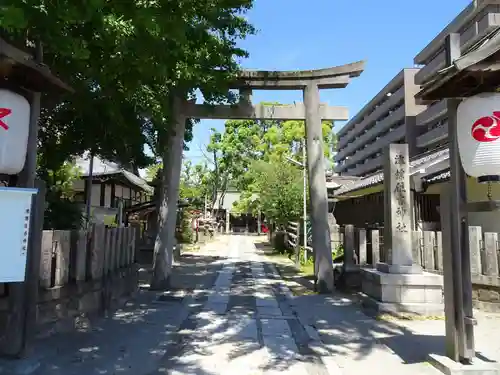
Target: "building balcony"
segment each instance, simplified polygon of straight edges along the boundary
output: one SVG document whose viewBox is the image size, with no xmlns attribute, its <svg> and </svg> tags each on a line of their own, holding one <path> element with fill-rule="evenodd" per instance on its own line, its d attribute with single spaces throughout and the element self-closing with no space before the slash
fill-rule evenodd
<svg viewBox="0 0 500 375">
<path fill-rule="evenodd" d="M 383 168 L 382 167 L 383 157 L 384 156 L 380 155 L 372 159 L 366 159 L 364 163 L 351 170 L 350 173 L 351 174 L 355 176 L 363 176 L 375 170 Z"/>
<path fill-rule="evenodd" d="M 399 102 L 404 100 L 405 90 L 404 86 L 401 86 L 398 90 L 391 95 L 386 101 L 377 108 L 370 114 L 357 124 L 345 135 L 339 140 L 338 144 L 339 150 L 344 147 L 349 145 L 349 143 L 356 139 L 354 138 L 363 132 L 363 130 L 386 112 L 393 106 Z"/>
<path fill-rule="evenodd" d="M 421 125 L 425 125 L 434 121 L 446 115 L 447 109 L 447 100 L 442 100 L 429 107 L 425 110 L 416 116 L 416 124 L 417 126 Z"/>
<path fill-rule="evenodd" d="M 363 149 L 357 151 L 354 156 L 346 160 L 344 164 L 340 167 L 338 172 L 343 172 L 347 169 L 350 169 L 362 160 L 365 159 L 378 152 L 382 152 L 384 148 L 390 144 L 401 140 L 405 138 L 406 134 L 406 126 L 402 125 L 377 140 L 367 147 Z"/>
<path fill-rule="evenodd" d="M 366 144 L 367 144 L 372 140 L 376 138 L 379 134 L 383 133 L 396 123 L 399 121 L 404 120 L 405 114 L 405 106 L 401 105 L 397 110 L 393 112 L 373 126 L 372 128 L 365 133 L 361 135 L 357 138 L 344 149 L 340 151 L 336 154 L 335 159 L 337 161 L 341 160 L 351 153 L 356 152 L 356 156 L 359 149 Z"/>
<path fill-rule="evenodd" d="M 419 148 L 427 147 L 432 144 L 436 142 L 440 141 L 444 139 L 448 136 L 448 122 L 446 122 L 441 126 L 439 126 L 417 137 L 416 144 Z"/>
</svg>

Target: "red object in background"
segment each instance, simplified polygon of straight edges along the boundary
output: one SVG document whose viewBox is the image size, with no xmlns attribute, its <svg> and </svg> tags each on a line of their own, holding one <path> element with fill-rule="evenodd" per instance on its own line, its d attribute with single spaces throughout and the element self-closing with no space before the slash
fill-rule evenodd
<svg viewBox="0 0 500 375">
<path fill-rule="evenodd" d="M 264 233 L 268 233 L 269 231 L 268 227 L 264 224 L 261 224 L 261 232 Z"/>
</svg>

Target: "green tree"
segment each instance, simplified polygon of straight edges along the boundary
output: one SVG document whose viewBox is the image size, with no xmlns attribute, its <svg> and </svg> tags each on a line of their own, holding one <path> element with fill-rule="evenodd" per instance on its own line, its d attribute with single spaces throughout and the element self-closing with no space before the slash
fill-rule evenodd
<svg viewBox="0 0 500 375">
<path fill-rule="evenodd" d="M 74 202 L 74 192 L 73 185 L 77 180 L 81 179 L 81 172 L 74 162 L 65 162 L 61 167 L 54 171 L 50 170 L 45 171 L 43 178 L 46 183 L 46 205 L 44 223 L 44 229 L 55 229 L 62 230 L 77 229 L 81 228 L 83 221 L 82 207 L 78 204 Z"/>
<path fill-rule="evenodd" d="M 159 162 L 149 165 L 146 169 L 146 175 L 145 177 L 146 181 L 151 182 L 155 181 L 158 177 L 159 173 L 163 166 L 163 163 Z"/>
<path fill-rule="evenodd" d="M 282 158 L 277 158 L 271 161 L 256 161 L 252 163 L 249 173 L 253 181 L 251 185 L 243 192 L 240 201 L 236 203 L 235 211 L 256 213 L 260 210 L 268 219 L 279 225 L 285 225 L 288 221 L 298 219 L 302 214 L 302 206 L 303 182 L 301 170 L 288 162 Z"/>
<path fill-rule="evenodd" d="M 265 181 L 267 176 L 262 173 L 263 164 L 255 162 L 260 161 L 272 165 L 286 166 L 291 171 L 295 170 L 289 162 L 285 161 L 284 157 L 288 156 L 302 162 L 302 153 L 305 137 L 305 127 L 303 121 L 276 121 L 232 120 L 226 122 L 224 133 L 219 133 L 214 130 L 207 151 L 213 153 L 214 164 L 218 168 L 214 168 L 213 185 L 213 191 L 218 190 L 224 192 L 229 183 L 237 188 L 241 193 L 241 198 L 234 209 L 244 212 L 257 212 L 265 203 L 262 198 L 256 199 L 262 189 L 261 180 Z M 325 157 L 330 160 L 335 146 L 336 138 L 332 130 L 333 126 L 332 122 L 324 121 L 322 125 Z M 299 201 L 295 202 L 298 208 L 302 207 L 302 192 Z M 303 191 L 302 179 L 300 185 L 300 191 Z M 280 105 L 275 103 L 267 103 L 265 104 Z"/>
<path fill-rule="evenodd" d="M 106 159 L 120 162 L 136 169 L 152 163 L 144 152 L 144 144 L 148 144 L 155 156 L 163 156 L 172 132 L 171 125 L 173 99 L 177 94 L 193 100 L 197 88 L 201 91 L 206 102 L 234 101 L 228 87 L 239 70 L 238 60 L 248 55 L 236 45 L 238 41 L 255 30 L 244 17 L 244 12 L 252 6 L 253 0 L 184 0 L 116 1 L 92 0 L 87 2 L 30 0 L 4 0 L 0 8 L 0 28 L 7 32 L 10 40 L 23 47 L 40 39 L 45 46 L 44 57 L 46 64 L 76 90 L 75 94 L 44 98 L 40 124 L 40 143 L 45 170 L 55 170 L 73 155 L 81 154 L 88 149 Z M 157 286 L 167 279 L 170 265 L 155 256 L 155 269 L 152 284 Z M 184 139 L 189 140 L 194 121 L 189 121 Z M 158 249 L 166 245 L 158 242 Z M 161 250 L 159 256 L 165 256 Z"/>
<path fill-rule="evenodd" d="M 227 97 L 227 83 L 237 70 L 236 58 L 245 57 L 246 53 L 235 45 L 238 39 L 254 31 L 241 14 L 252 5 L 252 0 L 131 1 L 127 2 L 95 0 L 82 3 L 66 0 L 51 2 L 39 0 L 5 0 L 0 7 L 0 27 L 15 44 L 24 47 L 39 39 L 44 43 L 44 61 L 65 81 L 75 89 L 75 94 L 43 98 L 42 105 L 40 141 L 46 167 L 53 170 L 71 156 L 90 150 L 104 158 L 129 164 L 136 168 L 148 165 L 151 161 L 143 152 L 144 143 L 149 144 L 154 153 L 160 153 L 164 145 L 160 141 L 168 130 L 170 107 L 168 98 L 174 87 L 192 96 L 196 88 L 200 88 L 208 101 L 217 101 Z M 191 139 L 191 121 L 185 139 Z"/>
<path fill-rule="evenodd" d="M 179 190 L 179 198 L 188 200 L 193 208 L 202 209 L 204 206 L 204 201 L 206 195 L 208 198 L 211 191 L 209 185 L 211 172 L 206 163 L 200 163 L 193 165 L 189 159 L 185 159 L 182 166 Z M 146 179 L 151 182 L 157 182 L 164 164 L 160 162 L 151 165 L 146 168 Z"/>
</svg>

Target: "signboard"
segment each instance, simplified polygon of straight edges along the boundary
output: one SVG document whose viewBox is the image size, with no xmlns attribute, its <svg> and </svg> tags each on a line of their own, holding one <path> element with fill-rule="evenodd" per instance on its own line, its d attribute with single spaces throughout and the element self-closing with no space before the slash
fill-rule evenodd
<svg viewBox="0 0 500 375">
<path fill-rule="evenodd" d="M 480 177 L 500 175 L 500 94 L 496 93 L 484 93 L 466 99 L 460 103 L 457 112 L 457 131 L 459 151 L 461 160 L 464 170 L 469 176 L 476 177 Z"/>
<path fill-rule="evenodd" d="M 18 174 L 24 167 L 26 156 L 29 131 L 30 115 L 30 105 L 27 99 L 18 94 L 8 90 L 0 89 L 0 174 L 6 174 L 11 175 Z"/>
<path fill-rule="evenodd" d="M 6 188 L 0 187 L 0 230 L 1 248 L 0 271 L 0 282 L 23 282 L 25 279 L 25 274 L 31 213 L 32 201 L 33 195 L 37 193 L 37 189 L 11 188 Z"/>
</svg>

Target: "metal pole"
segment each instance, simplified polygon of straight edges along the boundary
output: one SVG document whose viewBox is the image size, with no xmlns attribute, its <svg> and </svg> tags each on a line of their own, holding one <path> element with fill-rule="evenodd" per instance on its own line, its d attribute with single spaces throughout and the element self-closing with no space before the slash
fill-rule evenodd
<svg viewBox="0 0 500 375">
<path fill-rule="evenodd" d="M 205 193 L 204 202 L 204 218 L 207 218 L 207 196 Z"/>
<path fill-rule="evenodd" d="M 459 360 L 464 363 L 471 363 L 475 355 L 473 326 L 475 321 L 473 317 L 472 304 L 472 288 L 470 264 L 470 256 L 467 213 L 464 208 L 467 201 L 466 176 L 459 157 L 457 133 L 457 111 L 460 99 L 448 99 L 447 104 L 448 121 L 449 127 L 448 133 L 450 145 L 450 175 L 451 195 L 450 220 L 451 248 L 453 253 L 452 260 L 453 279 L 455 284 L 455 313 Z M 446 58 L 447 66 L 451 65 L 460 55 L 460 35 L 455 33 L 448 36 L 446 42 L 447 51 Z"/>
<path fill-rule="evenodd" d="M 260 236 L 261 232 L 261 214 L 260 210 L 258 210 L 257 215 L 257 235 Z"/>
<path fill-rule="evenodd" d="M 306 251 L 307 245 L 307 166 L 306 157 L 307 159 L 306 150 L 306 143 L 304 139 L 302 148 L 303 166 L 302 165 L 303 173 L 303 229 L 304 235 L 303 242 L 304 250 L 304 254 L 307 254 L 307 249 Z"/>
<path fill-rule="evenodd" d="M 86 199 L 85 216 L 87 227 L 90 225 L 91 209 L 92 188 L 93 182 L 93 169 L 94 155 L 93 151 L 90 151 L 89 172 L 88 177 L 86 183 L 87 184 Z"/>
</svg>

